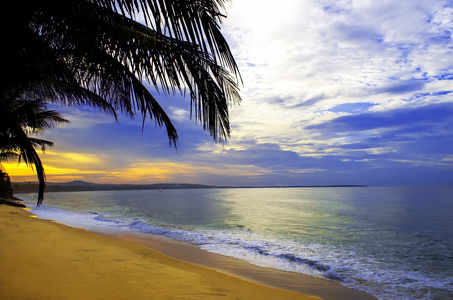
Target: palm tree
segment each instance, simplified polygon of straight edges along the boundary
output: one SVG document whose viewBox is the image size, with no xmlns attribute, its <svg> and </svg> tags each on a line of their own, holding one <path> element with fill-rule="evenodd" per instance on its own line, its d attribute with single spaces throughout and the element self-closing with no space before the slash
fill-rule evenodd
<svg viewBox="0 0 453 300">
<path fill-rule="evenodd" d="M 14 99 L 7 102 L 0 98 L 0 168 L 2 161 L 17 159 L 26 163 L 34 165 L 37 173 L 39 183 L 38 200 L 37 202 L 39 206 L 43 199 L 45 180 L 44 168 L 35 148 L 39 146 L 44 151 L 46 146 L 53 146 L 51 141 L 30 137 L 30 134 L 40 132 L 53 127 L 62 123 L 69 123 L 69 121 L 61 117 L 59 113 L 53 110 L 47 110 L 44 103 L 40 100 L 36 100 Z M 1 169 L 4 186 L 10 185 L 9 176 Z"/>
<path fill-rule="evenodd" d="M 147 117 L 154 120 L 159 127 L 166 127 L 170 145 L 176 146 L 178 134 L 170 119 L 161 107 L 155 97 L 142 82 L 146 81 L 159 92 L 189 94 L 191 101 L 191 115 L 202 123 L 204 129 L 209 131 L 215 141 L 227 139 L 230 135 L 228 104 L 240 102 L 237 81 L 241 79 L 238 68 L 227 43 L 220 31 L 220 25 L 226 0 L 39 0 L 31 1 L 17 0 L 9 3 L 9 10 L 1 19 L 4 34 L 2 40 L 5 60 L 2 69 L 4 78 L 0 83 L 0 98 L 4 106 L 18 98 L 35 99 L 67 105 L 89 105 L 100 109 L 116 117 L 119 111 L 131 117 L 140 112 L 144 124 Z M 27 153 L 28 160 L 38 168 L 39 157 L 33 158 L 34 152 Z M 31 151 L 31 145 L 23 146 Z"/>
<path fill-rule="evenodd" d="M 115 116 L 117 111 L 133 116 L 137 112 L 141 113 L 144 120 L 148 116 L 160 126 L 166 126 L 170 144 L 175 145 L 178 137 L 176 130 L 154 96 L 146 88 L 141 80 L 146 80 L 158 90 L 166 93 L 189 92 L 191 99 L 191 111 L 216 141 L 229 137 L 228 103 L 240 101 L 237 84 L 230 72 L 238 78 L 239 74 L 237 66 L 226 41 L 220 32 L 219 22 L 224 15 L 220 12 L 224 7 L 224 0 L 205 0 L 201 1 L 185 0 L 68 0 L 37 0 L 33 1 L 16 1 L 12 4 L 14 13 L 9 14 L 4 18 L 5 28 L 12 28 L 4 42 L 9 51 L 6 70 L 9 80 L 3 84 L 8 89 L 12 86 L 36 98 L 71 105 L 78 104 L 96 106 Z"/>
</svg>

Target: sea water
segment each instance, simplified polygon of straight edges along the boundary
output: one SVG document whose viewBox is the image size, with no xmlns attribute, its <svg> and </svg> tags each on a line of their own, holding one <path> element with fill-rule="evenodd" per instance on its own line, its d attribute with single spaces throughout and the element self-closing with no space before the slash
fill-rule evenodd
<svg viewBox="0 0 453 300">
<path fill-rule="evenodd" d="M 260 266 L 310 275 L 336 281 L 346 286 L 368 292 L 380 299 L 453 299 L 453 187 L 331 187 L 327 188 L 248 188 L 115 191 L 47 193 L 44 205 L 31 211 L 39 217 L 58 221 L 71 226 L 109 233 L 124 234 L 132 231 L 162 235 L 197 246 L 208 251 L 241 259 Z M 35 195 L 21 195 L 32 208 Z"/>
</svg>

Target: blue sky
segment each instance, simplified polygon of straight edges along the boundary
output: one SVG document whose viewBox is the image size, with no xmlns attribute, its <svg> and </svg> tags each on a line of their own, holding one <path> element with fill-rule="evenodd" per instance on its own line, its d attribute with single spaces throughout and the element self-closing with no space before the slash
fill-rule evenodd
<svg viewBox="0 0 453 300">
<path fill-rule="evenodd" d="M 227 11 L 228 18 L 222 23 L 222 31 L 229 43 L 240 68 L 244 84 L 241 88 L 242 104 L 230 109 L 232 131 L 230 140 L 224 144 L 215 144 L 201 126 L 189 118 L 190 98 L 159 95 L 158 98 L 178 129 L 180 138 L 177 151 L 169 147 L 165 132 L 149 120 L 142 134 L 140 116 L 133 120 L 122 117 L 118 121 L 93 109 L 58 108 L 72 123 L 68 126 L 51 130 L 42 136 L 55 142 L 55 146 L 42 155 L 49 181 L 84 180 L 94 182 L 137 183 L 178 182 L 223 185 L 319 185 L 342 184 L 389 185 L 453 184 L 453 1 L 424 0 L 384 1 L 281 0 L 275 7 L 275 1 L 267 1 L 235 0 Z M 34 180 L 33 173 L 24 174 L 24 168 L 13 163 L 5 165 L 15 181 Z"/>
</svg>

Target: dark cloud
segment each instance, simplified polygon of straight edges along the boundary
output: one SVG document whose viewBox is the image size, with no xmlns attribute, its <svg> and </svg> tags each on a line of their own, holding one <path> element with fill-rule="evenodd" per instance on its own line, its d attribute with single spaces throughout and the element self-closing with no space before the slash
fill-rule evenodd
<svg viewBox="0 0 453 300">
<path fill-rule="evenodd" d="M 408 133 L 413 131 L 412 126 L 422 125 L 426 129 L 433 126 L 446 126 L 452 122 L 453 110 L 453 103 L 447 103 L 443 104 L 431 105 L 426 106 L 377 112 L 368 112 L 361 114 L 355 114 L 346 116 L 342 116 L 327 122 L 321 124 L 308 126 L 307 129 L 318 130 L 328 130 L 332 132 L 357 131 L 363 131 L 372 129 L 405 127 Z"/>
<path fill-rule="evenodd" d="M 351 144 L 347 144 L 339 145 L 338 148 L 349 149 L 366 149 L 375 147 L 375 145 L 368 144 L 364 143 L 349 143 Z"/>
<path fill-rule="evenodd" d="M 341 39 L 342 41 L 346 41 L 353 42 L 359 44 L 375 44 L 379 44 L 383 42 L 384 36 L 377 32 L 376 29 L 371 26 L 355 24 L 354 25 L 341 22 L 337 22 L 333 24 L 335 29 L 334 29 L 336 33 L 336 37 Z"/>
<path fill-rule="evenodd" d="M 398 81 L 379 88 L 374 91 L 377 93 L 402 94 L 410 92 L 418 91 L 422 90 L 425 86 L 425 81 L 416 79 L 413 80 L 410 80 Z"/>
<path fill-rule="evenodd" d="M 337 149 L 339 154 L 352 161 L 376 161 L 390 173 L 397 161 L 402 162 L 398 168 L 402 171 L 405 166 L 407 173 L 410 168 L 417 167 L 413 172 L 419 172 L 420 165 L 430 165 L 433 169 L 440 168 L 444 159 L 452 155 L 453 143 L 453 103 L 440 104 L 408 109 L 399 109 L 391 111 L 358 114 L 340 117 L 325 123 L 308 127 L 314 131 L 318 131 L 322 138 L 332 138 L 341 137 L 345 140 L 357 140 L 358 136 L 361 141 L 330 145 L 331 149 Z M 361 134 L 365 131 L 375 130 L 372 134 Z"/>
<path fill-rule="evenodd" d="M 301 103 L 297 104 L 292 106 L 292 108 L 303 107 L 310 106 L 315 104 L 327 98 L 326 97 L 324 94 L 322 94 L 317 96 L 316 96 L 306 99 L 301 100 Z"/>
</svg>

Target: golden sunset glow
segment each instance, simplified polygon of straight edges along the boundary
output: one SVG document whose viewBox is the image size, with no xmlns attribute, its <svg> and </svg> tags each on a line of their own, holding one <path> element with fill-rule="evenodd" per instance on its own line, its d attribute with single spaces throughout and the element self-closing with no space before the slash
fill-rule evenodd
<svg viewBox="0 0 453 300">
<path fill-rule="evenodd" d="M 19 163 L 16 162 L 2 162 L 3 167 L 4 167 L 7 172 L 12 178 L 19 177 L 24 177 L 31 176 L 36 177 L 36 172 L 32 169 L 32 165 L 28 166 L 24 163 L 17 164 Z"/>
<path fill-rule="evenodd" d="M 235 165 L 198 166 L 186 163 L 179 163 L 160 161 L 146 161 L 132 162 L 125 166 L 121 167 L 106 163 L 108 160 L 102 155 L 99 157 L 93 154 L 73 153 L 65 153 L 47 152 L 42 157 L 46 177 L 49 182 L 64 182 L 76 180 L 83 180 L 94 181 L 100 183 L 139 183 L 143 184 L 153 182 L 196 182 L 197 175 L 202 174 L 228 175 L 239 176 L 257 176 L 271 172 L 263 168 L 251 165 L 243 165 L 239 166 Z M 3 164 L 5 168 L 13 180 L 18 182 L 27 181 L 36 181 L 36 173 L 31 165 L 28 166 L 24 163 L 8 162 Z"/>
<path fill-rule="evenodd" d="M 49 181 L 56 182 L 62 182 L 67 181 L 78 180 L 83 178 L 83 174 L 92 174 L 101 173 L 98 171 L 91 171 L 76 169 L 72 169 L 57 167 L 50 165 L 44 164 L 44 168 L 46 177 Z M 25 181 L 37 181 L 36 173 L 32 165 L 27 166 L 26 163 L 8 162 L 6 163 L 2 163 L 5 169 L 10 176 L 12 180 L 20 182 Z"/>
<path fill-rule="evenodd" d="M 67 153 L 61 152 L 57 153 L 49 151 L 46 151 L 45 154 L 47 160 L 49 160 L 53 158 L 53 160 L 57 160 L 61 162 L 67 162 L 69 161 L 73 163 L 99 163 L 100 159 L 99 155 L 82 153 Z"/>
</svg>

